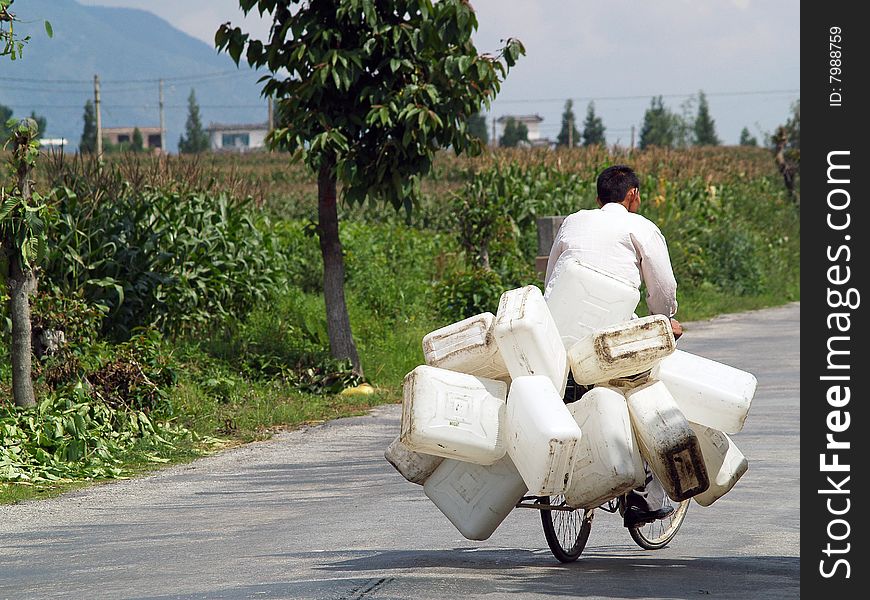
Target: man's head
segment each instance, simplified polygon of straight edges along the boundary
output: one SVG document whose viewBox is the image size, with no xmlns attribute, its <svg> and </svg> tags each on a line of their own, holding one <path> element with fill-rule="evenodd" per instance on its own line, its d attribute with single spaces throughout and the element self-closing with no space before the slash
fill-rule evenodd
<svg viewBox="0 0 870 600">
<path fill-rule="evenodd" d="M 628 209 L 635 213 L 639 205 L 639 179 L 633 170 L 625 165 L 615 165 L 607 168 L 599 174 L 597 181 L 597 194 L 600 205 L 616 202 L 625 204 Z"/>
</svg>

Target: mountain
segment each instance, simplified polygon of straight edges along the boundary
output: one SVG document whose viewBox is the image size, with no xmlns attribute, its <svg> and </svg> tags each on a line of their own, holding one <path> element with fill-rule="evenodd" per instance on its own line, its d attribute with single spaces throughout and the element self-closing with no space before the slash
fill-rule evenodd
<svg viewBox="0 0 870 600">
<path fill-rule="evenodd" d="M 218 53 L 214 47 L 183 32 L 151 13 L 137 9 L 84 6 L 73 0 L 26 0 L 12 5 L 22 23 L 16 26 L 16 32 L 32 35 L 20 61 L 0 60 L 0 103 L 12 108 L 16 117 L 24 117 L 34 111 L 48 120 L 44 137 L 65 137 L 73 148 L 77 146 L 82 132 L 85 101 L 94 98 L 94 76 L 99 74 L 101 91 L 101 118 L 103 127 L 135 126 L 146 127 L 159 126 L 159 80 L 164 79 L 164 108 L 167 149 L 173 153 L 186 125 L 188 95 L 194 89 L 204 127 L 210 122 L 231 123 L 257 123 L 267 121 L 267 102 L 260 95 L 259 75 L 243 62 L 238 68 L 226 53 Z M 43 28 L 43 20 L 51 21 L 54 37 L 49 39 Z"/>
</svg>

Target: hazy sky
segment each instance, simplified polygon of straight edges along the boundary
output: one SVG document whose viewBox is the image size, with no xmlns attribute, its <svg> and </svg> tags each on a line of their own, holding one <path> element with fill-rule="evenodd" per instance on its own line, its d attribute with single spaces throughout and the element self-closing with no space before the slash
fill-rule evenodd
<svg viewBox="0 0 870 600">
<path fill-rule="evenodd" d="M 522 41 L 528 52 L 509 75 L 488 116 L 492 118 L 508 114 L 538 114 L 544 118 L 541 134 L 554 139 L 559 131 L 565 100 L 572 97 L 578 122 L 584 118 L 588 102 L 594 99 L 597 114 L 603 119 L 609 143 L 629 144 L 632 125 L 638 130 L 651 97 L 662 94 L 666 106 L 676 111 L 701 89 L 706 94 L 719 137 L 726 143 L 736 143 L 744 125 L 760 140 L 788 118 L 791 103 L 800 97 L 799 3 L 793 0 L 600 0 L 596 1 L 536 0 L 472 0 L 480 23 L 475 42 L 479 52 L 497 51 L 503 38 L 514 37 Z M 212 45 L 217 27 L 227 20 L 264 39 L 270 23 L 255 16 L 244 19 L 237 0 L 79 0 L 82 4 L 133 7 L 151 11 L 187 33 Z"/>
</svg>

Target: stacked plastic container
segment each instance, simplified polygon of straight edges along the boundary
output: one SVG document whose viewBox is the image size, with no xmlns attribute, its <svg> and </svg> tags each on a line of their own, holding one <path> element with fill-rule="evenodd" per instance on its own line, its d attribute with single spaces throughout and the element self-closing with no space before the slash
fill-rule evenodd
<svg viewBox="0 0 870 600">
<path fill-rule="evenodd" d="M 568 251 L 562 254 L 557 261 L 544 293 L 544 297 L 567 350 L 575 343 L 598 329 L 630 320 L 640 300 L 639 291 L 630 282 L 583 262 L 576 253 Z"/>
<path fill-rule="evenodd" d="M 728 436 L 742 429 L 757 383 L 751 374 L 677 349 L 668 318 L 659 315 L 634 317 L 640 293 L 629 283 L 584 263 L 570 252 L 559 259 L 545 293 L 533 285 L 503 292 L 496 314 L 483 313 L 446 326 L 423 336 L 424 363 L 405 376 L 401 431 L 385 451 L 385 457 L 407 481 L 422 485 L 425 494 L 467 539 L 487 540 L 524 496 L 563 495 L 570 507 L 591 509 L 644 484 L 646 462 L 674 501 L 693 497 L 707 507 L 732 489 L 749 464 Z M 565 405 L 563 397 L 569 370 L 577 383 L 591 387 L 578 401 Z"/>
</svg>

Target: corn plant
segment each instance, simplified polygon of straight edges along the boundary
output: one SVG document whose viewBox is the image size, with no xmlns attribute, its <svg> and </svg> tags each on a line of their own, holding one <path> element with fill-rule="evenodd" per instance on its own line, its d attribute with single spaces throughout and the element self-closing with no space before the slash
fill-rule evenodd
<svg viewBox="0 0 870 600">
<path fill-rule="evenodd" d="M 56 189 L 53 197 L 57 211 L 55 242 L 51 246 L 46 267 L 46 277 L 68 293 L 83 289 L 86 300 L 104 305 L 109 309 L 106 322 L 107 332 L 118 338 L 125 338 L 138 326 L 154 325 L 169 334 L 201 332 L 231 317 L 241 317 L 257 303 L 262 303 L 283 281 L 285 259 L 265 218 L 252 209 L 250 200 L 234 200 L 223 194 L 214 196 L 205 193 L 165 191 L 153 189 L 137 190 L 125 185 L 119 196 L 105 202 L 79 196 L 69 188 Z"/>
</svg>

